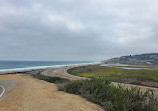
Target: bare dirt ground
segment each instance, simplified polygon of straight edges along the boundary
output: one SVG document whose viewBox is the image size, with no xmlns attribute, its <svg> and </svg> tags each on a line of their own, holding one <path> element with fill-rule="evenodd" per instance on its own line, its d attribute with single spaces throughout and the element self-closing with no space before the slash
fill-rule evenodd
<svg viewBox="0 0 158 111">
<path fill-rule="evenodd" d="M 0 103 L 0 111 L 103 111 L 103 109 L 99 107 L 99 106 L 87 101 L 84 99 L 76 95 L 74 95 L 59 91 L 58 90 L 55 84 L 50 83 L 40 80 L 38 80 L 28 75 L 22 74 L 15 74 L 13 75 L 0 75 L 0 80 L 17 80 L 19 81 L 16 86 L 12 89 Z"/>
<path fill-rule="evenodd" d="M 132 78 L 123 78 L 118 81 L 118 82 L 128 84 L 134 84 L 144 86 L 156 88 L 158 88 L 158 82 L 152 81 L 141 79 L 134 77 Z"/>
<path fill-rule="evenodd" d="M 75 80 L 86 79 L 88 78 L 83 77 L 75 76 L 68 73 L 67 74 L 67 70 L 74 67 L 75 66 L 71 66 L 67 67 L 63 67 L 55 68 L 50 68 L 42 72 L 43 75 L 55 77 L 59 77 L 68 79 L 74 81 Z"/>
<path fill-rule="evenodd" d="M 130 88 L 132 87 L 136 87 L 140 88 L 141 91 L 144 92 L 148 90 L 149 89 L 155 90 L 154 91 L 155 97 L 158 97 L 158 88 L 149 87 L 145 86 L 142 86 L 130 84 L 126 84 L 122 83 L 112 82 L 113 85 L 118 86 L 119 83 L 121 86 L 122 86 Z"/>
</svg>

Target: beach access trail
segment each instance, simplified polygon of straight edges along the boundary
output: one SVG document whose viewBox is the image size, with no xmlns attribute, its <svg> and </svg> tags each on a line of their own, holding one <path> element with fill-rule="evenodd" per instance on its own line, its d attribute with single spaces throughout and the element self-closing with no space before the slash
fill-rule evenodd
<svg viewBox="0 0 158 111">
<path fill-rule="evenodd" d="M 42 74 L 46 76 L 57 77 L 65 78 L 73 81 L 75 80 L 79 80 L 88 79 L 84 77 L 75 76 L 68 73 L 67 74 L 67 70 L 72 68 L 76 66 L 68 66 L 66 67 L 62 66 L 64 67 L 54 68 L 50 68 L 42 72 Z"/>
</svg>

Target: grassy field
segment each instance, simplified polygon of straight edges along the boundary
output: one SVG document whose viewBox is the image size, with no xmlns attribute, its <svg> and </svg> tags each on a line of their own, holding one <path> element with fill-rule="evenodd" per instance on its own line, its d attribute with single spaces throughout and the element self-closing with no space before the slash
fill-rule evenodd
<svg viewBox="0 0 158 111">
<path fill-rule="evenodd" d="M 145 78 L 150 80 L 157 81 L 158 83 L 158 70 L 141 69 L 140 70 L 128 69 L 124 69 L 111 67 L 99 66 L 81 66 L 83 67 L 78 67 L 71 69 L 68 70 L 68 73 L 79 76 L 88 77 L 98 77 L 103 76 L 117 78 L 132 77 L 138 77 Z"/>
<path fill-rule="evenodd" d="M 95 77 L 100 77 L 105 78 L 112 81 L 122 82 L 127 83 L 125 82 L 129 83 L 142 85 L 154 87 L 158 87 L 158 70 L 154 69 L 155 70 L 147 69 L 141 69 L 137 70 L 133 69 L 124 69 L 115 67 L 111 67 L 101 66 L 94 65 L 92 66 L 85 66 L 73 68 L 68 70 L 68 73 L 78 76 L 86 77 L 90 78 Z M 127 82 L 130 81 L 132 82 Z M 126 77 L 126 81 L 125 79 Z"/>
</svg>

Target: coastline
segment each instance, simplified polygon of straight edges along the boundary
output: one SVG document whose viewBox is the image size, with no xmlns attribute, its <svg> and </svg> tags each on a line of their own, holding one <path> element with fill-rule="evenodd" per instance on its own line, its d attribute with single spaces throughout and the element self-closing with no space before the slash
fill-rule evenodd
<svg viewBox="0 0 158 111">
<path fill-rule="evenodd" d="M 48 69 L 51 69 L 63 67 L 75 67 L 82 66 L 93 65 L 102 64 L 102 62 L 93 62 L 91 63 L 87 63 L 75 64 L 61 65 L 46 66 L 38 66 L 34 67 L 20 68 L 10 69 L 6 69 L 0 70 L 0 75 L 11 74 L 23 73 L 27 74 L 34 75 L 38 74 Z"/>
</svg>

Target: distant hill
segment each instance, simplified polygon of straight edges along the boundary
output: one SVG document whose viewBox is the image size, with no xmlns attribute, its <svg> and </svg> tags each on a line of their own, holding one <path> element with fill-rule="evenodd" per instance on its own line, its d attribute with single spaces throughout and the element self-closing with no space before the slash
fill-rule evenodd
<svg viewBox="0 0 158 111">
<path fill-rule="evenodd" d="M 124 56 L 110 59 L 106 61 L 104 61 L 105 63 L 112 64 L 117 64 L 115 63 L 123 64 L 138 65 L 158 65 L 158 53 L 145 53 L 147 54 L 134 55 Z"/>
</svg>

